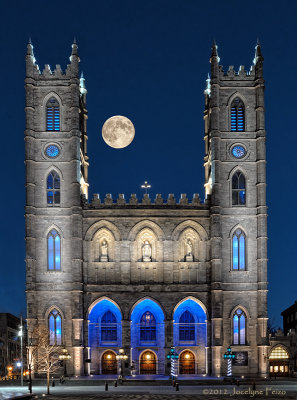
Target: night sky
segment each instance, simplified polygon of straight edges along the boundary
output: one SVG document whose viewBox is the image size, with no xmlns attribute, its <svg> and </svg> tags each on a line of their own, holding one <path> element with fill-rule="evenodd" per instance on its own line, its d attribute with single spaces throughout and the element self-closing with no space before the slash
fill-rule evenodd
<svg viewBox="0 0 297 400">
<path fill-rule="evenodd" d="M 296 118 L 297 66 L 296 33 L 297 1 L 271 1 L 245 2 L 232 0 L 207 2 L 198 0 L 115 0 L 43 2 L 39 1 L 9 1 L 1 6 L 1 83 L 2 101 L 1 112 L 2 150 L 1 231 L 1 251 L 0 312 L 25 313 L 25 273 L 24 208 L 25 200 L 24 139 L 25 118 L 24 111 L 25 95 L 24 88 L 25 68 L 24 59 L 28 37 L 32 38 L 35 56 L 41 70 L 47 62 L 53 68 L 60 63 L 63 70 L 69 62 L 73 37 L 77 39 L 82 70 L 86 79 L 88 112 L 88 141 L 90 197 L 97 192 L 102 199 L 106 193 L 111 193 L 115 199 L 118 193 L 124 193 L 127 199 L 133 192 L 141 196 L 140 185 L 147 179 L 151 184 L 150 197 L 155 198 L 156 193 L 162 193 L 165 200 L 171 192 L 179 199 L 180 193 L 187 193 L 189 197 L 198 192 L 204 200 L 203 139 L 204 131 L 203 120 L 205 79 L 210 68 L 209 60 L 212 41 L 216 40 L 220 57 L 225 70 L 232 64 L 237 71 L 241 63 L 249 69 L 253 59 L 256 40 L 260 40 L 264 57 L 264 75 L 266 83 L 267 174 L 267 195 L 269 210 L 268 231 L 269 241 L 268 246 L 269 314 L 276 326 L 283 324 L 279 313 L 297 299 L 295 250 L 297 246 L 296 214 L 297 176 L 295 150 L 297 145 Z M 136 136 L 131 145 L 120 150 L 109 148 L 101 138 L 101 128 L 105 120 L 114 115 L 125 115 L 135 124 Z"/>
</svg>

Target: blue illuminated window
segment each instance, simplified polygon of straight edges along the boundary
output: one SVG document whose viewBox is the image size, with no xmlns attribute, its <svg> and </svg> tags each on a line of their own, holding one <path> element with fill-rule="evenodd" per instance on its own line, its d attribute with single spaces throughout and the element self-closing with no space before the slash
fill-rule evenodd
<svg viewBox="0 0 297 400">
<path fill-rule="evenodd" d="M 237 97 L 232 101 L 231 108 L 231 116 L 230 114 L 231 122 L 231 131 L 240 132 L 241 132 L 245 131 L 244 127 L 245 121 L 245 114 L 244 105 L 242 101 Z"/>
<path fill-rule="evenodd" d="M 51 171 L 48 176 L 47 179 L 47 205 L 50 206 L 59 206 L 60 204 L 60 177 L 56 171 Z"/>
<path fill-rule="evenodd" d="M 49 131 L 60 131 L 60 107 L 58 102 L 56 98 L 52 97 L 48 101 L 46 105 L 46 130 Z"/>
<path fill-rule="evenodd" d="M 55 309 L 50 312 L 48 319 L 49 326 L 50 344 L 53 345 L 61 345 L 62 343 L 62 325 L 61 321 L 62 321 L 60 313 Z"/>
<path fill-rule="evenodd" d="M 233 174 L 232 179 L 232 205 L 241 206 L 247 205 L 246 204 L 246 185 L 245 178 L 244 174 L 240 171 L 237 171 Z"/>
<path fill-rule="evenodd" d="M 46 147 L 45 152 L 46 156 L 50 157 L 51 158 L 55 158 L 59 155 L 60 151 L 58 147 L 59 146 L 54 145 L 50 145 Z"/>
<path fill-rule="evenodd" d="M 101 320 L 101 340 L 102 342 L 106 342 L 117 341 L 117 321 L 115 315 L 110 311 L 106 311 L 108 312 L 105 312 Z"/>
<path fill-rule="evenodd" d="M 245 270 L 246 264 L 245 256 L 246 252 L 246 238 L 244 233 L 241 229 L 237 229 L 234 233 L 232 239 L 232 269 L 235 270 Z"/>
<path fill-rule="evenodd" d="M 179 340 L 182 341 L 194 341 L 195 339 L 195 321 L 193 316 L 192 313 L 187 310 L 180 316 L 179 323 Z"/>
<path fill-rule="evenodd" d="M 47 238 L 47 242 L 48 264 L 48 270 L 59 271 L 61 270 L 61 241 L 60 237 L 58 233 L 55 229 L 52 229 L 49 233 Z"/>
<path fill-rule="evenodd" d="M 246 344 L 246 318 L 245 314 L 242 309 L 238 308 L 235 312 L 233 316 L 233 344 L 236 345 L 242 345 Z"/>
<path fill-rule="evenodd" d="M 156 341 L 156 321 L 154 316 L 151 312 L 147 311 L 142 315 L 140 323 L 140 341 L 147 341 L 151 342 L 152 341 Z"/>
</svg>

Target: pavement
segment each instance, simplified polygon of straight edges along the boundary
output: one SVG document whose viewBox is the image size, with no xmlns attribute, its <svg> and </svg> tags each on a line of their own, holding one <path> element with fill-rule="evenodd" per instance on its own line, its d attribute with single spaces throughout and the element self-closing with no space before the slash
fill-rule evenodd
<svg viewBox="0 0 297 400">
<path fill-rule="evenodd" d="M 89 400 L 99 399 L 104 400 L 112 399 L 123 400 L 192 400 L 224 400 L 233 398 L 237 400 L 265 399 L 267 400 L 274 399 L 297 400 L 297 380 L 295 381 L 279 382 L 266 384 L 264 382 L 253 387 L 249 385 L 238 386 L 230 385 L 214 385 L 210 386 L 196 385 L 184 385 L 180 383 L 178 392 L 174 386 L 164 386 L 160 385 L 156 386 L 124 386 L 126 385 L 115 387 L 109 384 L 108 391 L 105 391 L 105 385 L 97 386 L 56 386 L 50 388 L 51 396 L 46 396 L 46 386 L 33 386 L 33 395 L 32 399 L 42 399 L 49 398 L 52 400 L 64 399 L 65 400 L 76 400 L 80 399 Z M 27 386 L 0 386 L 0 400 L 9 399 L 16 399 L 21 396 L 28 394 Z"/>
</svg>

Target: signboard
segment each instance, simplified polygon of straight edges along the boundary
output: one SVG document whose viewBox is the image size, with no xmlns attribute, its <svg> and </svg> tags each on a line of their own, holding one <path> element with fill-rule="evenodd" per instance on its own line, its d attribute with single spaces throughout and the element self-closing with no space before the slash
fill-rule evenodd
<svg viewBox="0 0 297 400">
<path fill-rule="evenodd" d="M 241 352 L 234 352 L 232 353 L 236 356 L 235 357 L 232 361 L 233 366 L 247 366 L 248 364 L 248 353 L 247 351 L 243 351 Z"/>
</svg>

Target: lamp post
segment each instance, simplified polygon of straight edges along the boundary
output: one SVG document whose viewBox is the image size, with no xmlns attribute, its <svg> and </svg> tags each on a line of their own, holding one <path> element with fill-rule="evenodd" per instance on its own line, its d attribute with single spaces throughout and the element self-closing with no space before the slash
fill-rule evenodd
<svg viewBox="0 0 297 400">
<path fill-rule="evenodd" d="M 179 357 L 177 351 L 176 353 L 175 349 L 173 345 L 170 349 L 169 353 L 167 355 L 167 359 L 170 360 L 171 366 L 171 378 L 174 379 L 176 378 L 178 374 L 177 373 L 177 365 L 176 361 L 177 361 Z"/>
<path fill-rule="evenodd" d="M 67 349 L 65 347 L 63 350 L 62 348 L 61 354 L 59 356 L 59 360 L 64 361 L 64 375 L 66 378 L 67 374 L 66 365 L 66 360 L 67 360 L 71 359 L 71 355 L 69 354 Z"/>
<path fill-rule="evenodd" d="M 19 329 L 18 336 L 20 337 L 21 351 L 21 355 L 20 359 L 21 365 L 21 386 L 23 386 L 23 330 L 22 315 L 21 317 L 21 326 L 20 324 Z"/>
<path fill-rule="evenodd" d="M 227 376 L 230 377 L 232 376 L 232 359 L 235 359 L 235 354 L 232 353 L 231 347 L 229 347 L 228 346 L 226 354 L 225 352 L 222 358 L 227 359 Z"/>
<path fill-rule="evenodd" d="M 119 353 L 120 354 L 116 355 L 116 359 L 120 361 L 120 374 L 119 379 L 123 379 L 124 375 L 123 361 L 126 361 L 128 359 L 128 355 L 125 354 L 125 350 L 121 348 L 120 350 L 119 348 Z"/>
</svg>

